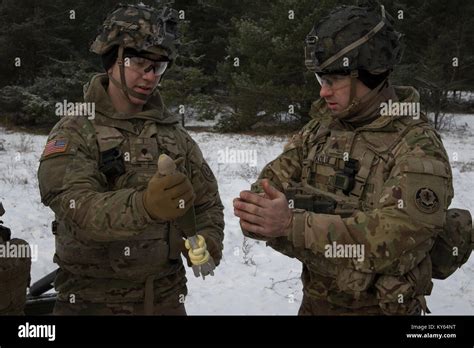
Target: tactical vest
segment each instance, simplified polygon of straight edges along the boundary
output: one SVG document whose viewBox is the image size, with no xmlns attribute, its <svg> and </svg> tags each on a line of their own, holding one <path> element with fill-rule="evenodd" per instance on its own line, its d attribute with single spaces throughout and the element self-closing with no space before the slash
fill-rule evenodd
<svg viewBox="0 0 474 348">
<path fill-rule="evenodd" d="M 329 130 L 326 126 L 316 123 L 303 149 L 303 157 L 301 181 L 303 187 L 310 188 L 308 193 L 312 194 L 317 193 L 336 203 L 333 208 L 337 214 L 343 217 L 351 216 L 354 211 L 368 211 L 373 209 L 377 206 L 378 194 L 382 189 L 385 179 L 383 170 L 389 160 L 393 159 L 392 152 L 401 139 L 415 126 L 419 127 L 425 122 L 421 120 L 417 122 L 411 122 L 406 124 L 401 121 L 394 124 L 396 131 L 388 132 L 383 132 L 383 141 L 380 132 L 365 129 L 352 131 L 346 130 Z"/>
<path fill-rule="evenodd" d="M 314 208 L 321 207 L 320 213 L 337 214 L 344 218 L 352 215 L 356 210 L 369 211 L 376 208 L 378 203 L 378 196 L 386 179 L 384 169 L 388 161 L 393 159 L 393 150 L 403 137 L 415 126 L 424 127 L 422 120 L 409 122 L 402 120 L 392 123 L 397 130 L 383 133 L 383 141 L 379 132 L 365 129 L 358 131 L 328 129 L 324 124 L 315 123 L 303 149 L 303 157 L 301 183 L 300 187 L 289 187 L 286 193 L 296 198 L 296 209 L 301 203 L 302 199 L 317 195 L 319 201 L 311 203 Z M 379 306 L 385 314 L 414 314 L 419 308 L 410 298 L 418 298 L 422 306 L 427 311 L 423 295 L 429 295 L 432 289 L 431 274 L 431 260 L 428 256 L 413 270 L 405 277 L 376 276 L 375 274 L 364 273 L 345 267 L 342 261 L 302 251 L 300 257 L 309 273 L 303 276 L 303 281 L 309 285 L 318 279 L 334 282 L 335 291 L 329 291 L 308 287 L 309 294 L 317 298 L 322 298 L 336 305 L 352 308 Z M 401 306 L 397 301 L 397 295 L 401 294 L 401 289 L 406 289 L 405 305 Z M 426 246 L 427 254 L 432 244 Z M 306 207 L 302 209 L 316 211 Z M 304 207 L 309 202 L 302 202 Z"/>
<path fill-rule="evenodd" d="M 55 261 L 62 268 L 75 275 L 86 277 L 124 280 L 139 283 L 147 283 L 147 289 L 153 280 L 176 273 L 182 265 L 177 261 L 180 257 L 180 247 L 183 242 L 177 233 L 173 233 L 174 227 L 168 222 L 156 222 L 150 225 L 137 236 L 111 242 L 98 242 L 87 239 L 86 235 L 59 221 L 56 225 L 56 250 Z M 108 185 L 107 192 L 127 188 L 144 189 L 157 169 L 157 159 L 162 152 L 175 159 L 184 153 L 179 147 L 173 134 L 174 129 L 169 126 L 162 126 L 159 131 L 154 121 L 146 121 L 140 134 L 136 135 L 111 127 L 90 123 L 94 129 L 100 154 L 99 168 L 107 179 Z M 110 299 L 87 299 L 93 301 L 110 301 Z M 180 170 L 186 173 L 184 165 Z"/>
<path fill-rule="evenodd" d="M 394 125 L 398 130 L 394 132 L 384 132 L 382 138 L 379 132 L 373 132 L 369 130 L 351 131 L 329 129 L 323 124 L 314 122 L 303 153 L 302 184 L 287 188 L 286 195 L 295 199 L 295 207 L 319 213 L 332 214 L 348 217 L 355 211 L 368 211 L 377 207 L 377 193 L 381 191 L 384 181 L 384 165 L 393 158 L 392 151 L 402 138 L 415 126 L 430 129 L 422 120 L 414 122 L 400 119 Z M 428 312 L 423 295 L 429 295 L 432 288 L 431 275 L 438 279 L 445 279 L 468 260 L 474 245 L 474 233 L 471 216 L 468 211 L 459 209 L 448 209 L 444 228 L 439 230 L 433 248 L 430 242 L 423 248 L 428 255 L 413 269 L 403 276 L 395 276 L 368 274 L 345 268 L 341 263 L 334 259 L 330 261 L 322 256 L 302 251 L 296 253 L 304 263 L 308 273 L 303 278 L 309 284 L 316 278 L 334 279 L 338 289 L 345 293 L 354 295 L 355 300 L 338 292 L 333 298 L 331 293 L 312 293 L 317 297 L 327 297 L 328 301 L 338 305 L 351 306 L 369 306 L 378 304 L 384 314 L 408 314 L 416 312 L 416 301 L 405 301 L 402 306 L 399 302 L 399 296 L 404 294 L 406 298 L 417 298 L 424 310 Z M 444 168 L 434 166 L 420 158 L 412 167 L 419 167 L 421 171 L 431 170 L 433 174 L 443 176 Z M 369 294 L 370 288 L 375 289 L 376 296 Z"/>
</svg>

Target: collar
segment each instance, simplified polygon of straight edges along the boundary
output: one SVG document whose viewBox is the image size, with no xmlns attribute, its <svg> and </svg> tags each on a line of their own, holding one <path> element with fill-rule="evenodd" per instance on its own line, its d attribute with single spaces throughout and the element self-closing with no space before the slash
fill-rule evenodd
<svg viewBox="0 0 474 348">
<path fill-rule="evenodd" d="M 95 75 L 92 78 L 84 87 L 84 102 L 95 102 L 96 117 L 118 120 L 127 120 L 138 119 L 151 120 L 161 124 L 174 124 L 179 123 L 179 118 L 168 111 L 165 106 L 158 90 L 156 90 L 144 106 L 142 111 L 138 113 L 132 114 L 117 112 L 113 106 L 109 96 L 107 92 L 107 88 L 109 81 L 108 75 L 104 73 Z"/>
</svg>

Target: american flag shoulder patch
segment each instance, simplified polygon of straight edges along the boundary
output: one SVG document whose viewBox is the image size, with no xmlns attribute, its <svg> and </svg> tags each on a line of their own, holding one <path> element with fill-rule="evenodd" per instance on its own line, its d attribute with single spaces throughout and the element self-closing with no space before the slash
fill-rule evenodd
<svg viewBox="0 0 474 348">
<path fill-rule="evenodd" d="M 43 152 L 42 157 L 46 157 L 53 154 L 60 153 L 64 153 L 67 149 L 68 143 L 68 139 L 58 139 L 56 140 L 52 140 L 48 142 L 47 143 Z"/>
</svg>

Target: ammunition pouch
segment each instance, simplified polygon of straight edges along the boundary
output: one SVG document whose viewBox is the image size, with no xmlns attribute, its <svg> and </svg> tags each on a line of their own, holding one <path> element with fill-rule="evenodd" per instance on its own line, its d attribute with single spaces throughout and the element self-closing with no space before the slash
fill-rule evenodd
<svg viewBox="0 0 474 348">
<path fill-rule="evenodd" d="M 106 176 L 109 183 L 111 183 L 118 177 L 125 173 L 125 165 L 121 150 L 117 147 L 110 149 L 100 153 L 99 170 Z"/>
<path fill-rule="evenodd" d="M 295 193 L 298 191 L 289 189 L 290 190 L 285 191 L 288 201 L 293 202 L 293 208 L 300 209 L 317 213 L 326 214 L 334 214 L 336 206 L 336 201 L 322 197 L 318 195 L 313 194 L 309 194 Z"/>
<path fill-rule="evenodd" d="M 433 278 L 438 279 L 446 279 L 468 261 L 474 246 L 474 230 L 472 227 L 472 218 L 469 211 L 461 209 L 449 209 L 447 212 L 445 225 L 443 229 L 438 235 L 430 254 L 433 266 Z"/>
<path fill-rule="evenodd" d="M 331 178 L 332 184 L 335 188 L 342 190 L 345 195 L 349 195 L 349 194 L 355 186 L 355 178 L 358 171 L 359 164 L 358 160 L 350 159 L 347 161 L 345 161 L 345 165 L 343 170 L 338 172 Z"/>
<path fill-rule="evenodd" d="M 311 187 L 298 185 L 288 187 L 285 191 L 286 197 L 292 208 L 301 209 L 320 214 L 328 214 L 339 215 L 344 218 L 352 215 L 357 209 L 357 202 L 348 198 L 325 192 L 321 192 L 317 189 Z"/>
</svg>

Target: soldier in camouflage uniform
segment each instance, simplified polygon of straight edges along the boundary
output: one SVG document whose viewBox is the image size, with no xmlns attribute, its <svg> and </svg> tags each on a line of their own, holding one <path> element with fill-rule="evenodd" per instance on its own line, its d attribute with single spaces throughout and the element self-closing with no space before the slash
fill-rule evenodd
<svg viewBox="0 0 474 348">
<path fill-rule="evenodd" d="M 30 281 L 31 259 L 31 250 L 28 243 L 24 239 L 12 238 L 10 229 L 2 225 L 2 221 L 0 221 L 0 247 L 3 251 L 0 259 L 0 315 L 23 315 L 26 301 L 26 291 Z M 6 211 L 0 201 L 0 219 Z M 8 254 L 8 250 L 17 250 L 16 255 L 4 255 L 3 252 Z"/>
<path fill-rule="evenodd" d="M 388 314 L 417 315 L 427 310 L 425 298 L 432 290 L 432 267 L 429 253 L 437 235 L 443 228 L 447 209 L 453 197 L 452 178 L 449 160 L 439 135 L 428 123 L 426 117 L 396 113 L 381 114 L 383 103 L 390 103 L 399 107 L 419 102 L 419 94 L 413 87 L 393 87 L 388 80 L 389 73 L 401 57 L 399 35 L 393 28 L 383 8 L 344 6 L 337 8 L 315 26 L 306 39 L 306 65 L 316 76 L 321 85 L 320 99 L 313 103 L 310 115 L 314 118 L 286 145 L 283 153 L 265 167 L 250 191 L 244 191 L 234 201 L 234 211 L 246 236 L 262 240 L 278 251 L 302 261 L 303 300 L 299 311 L 299 315 L 377 315 Z"/>
<path fill-rule="evenodd" d="M 71 116 L 62 118 L 52 130 L 41 158 L 38 174 L 42 202 L 55 212 L 56 220 L 53 225 L 56 242 L 55 262 L 60 266 L 55 282 L 58 297 L 54 314 L 130 315 L 145 314 L 186 315 L 183 300 L 187 293 L 185 273 L 181 257 L 184 248 L 183 231 L 178 220 L 194 205 L 196 230 L 207 241 L 207 249 L 217 265 L 221 259 L 224 223 L 223 212 L 216 181 L 198 146 L 184 129 L 179 125 L 178 118 L 166 109 L 156 87 L 165 70 L 175 60 L 177 12 L 166 7 L 160 10 L 143 5 L 119 5 L 107 18 L 90 50 L 101 55 L 106 74 L 95 75 L 85 87 L 84 101 L 95 104 L 95 118 Z M 163 177 L 157 174 L 157 160 L 160 154 L 167 154 L 178 164 L 178 171 Z"/>
</svg>

